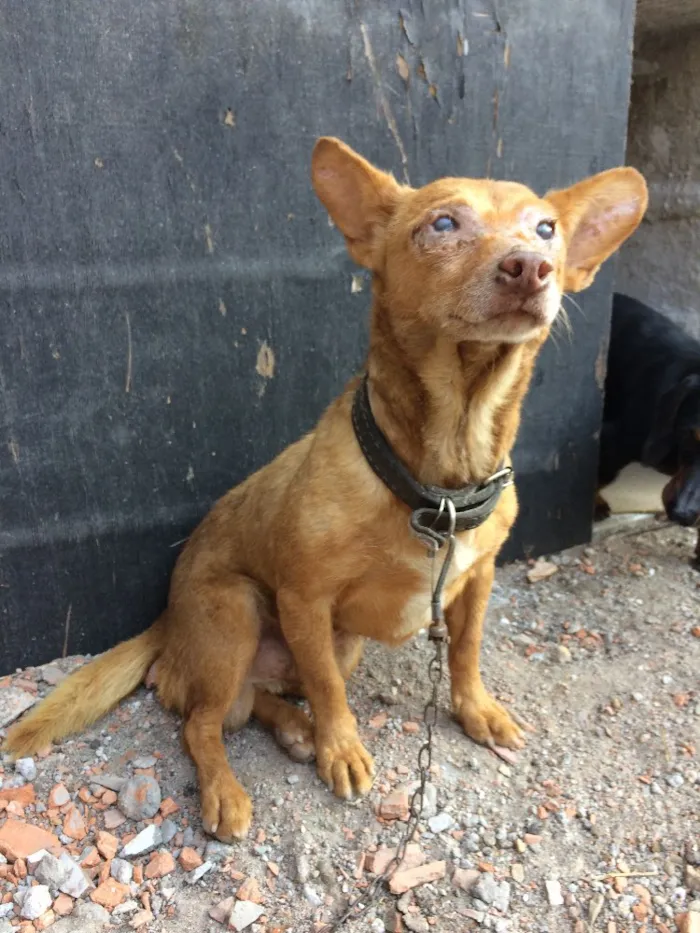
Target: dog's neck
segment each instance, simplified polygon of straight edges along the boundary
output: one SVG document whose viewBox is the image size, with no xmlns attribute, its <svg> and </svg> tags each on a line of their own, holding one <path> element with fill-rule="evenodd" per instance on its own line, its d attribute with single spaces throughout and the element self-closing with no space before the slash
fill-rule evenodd
<svg viewBox="0 0 700 933">
<path fill-rule="evenodd" d="M 368 363 L 370 398 L 375 420 L 396 452 L 419 482 L 451 488 L 481 482 L 497 470 L 508 456 L 516 437 L 522 400 L 526 392 L 541 339 L 519 344 L 455 343 L 443 337 L 436 338 L 414 329 L 398 332 L 392 325 L 392 316 L 383 310 L 376 298 L 371 321 Z"/>
</svg>

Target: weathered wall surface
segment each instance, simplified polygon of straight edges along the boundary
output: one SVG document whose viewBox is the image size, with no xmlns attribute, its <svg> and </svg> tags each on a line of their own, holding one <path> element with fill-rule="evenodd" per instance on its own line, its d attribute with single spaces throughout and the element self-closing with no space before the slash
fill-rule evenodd
<svg viewBox="0 0 700 933">
<path fill-rule="evenodd" d="M 645 221 L 635 236 L 622 251 L 618 267 L 617 289 L 653 304 L 700 338 L 700 26 L 671 32 L 648 32 L 651 11 L 648 4 L 639 8 L 644 17 L 638 25 L 638 38 L 635 52 L 627 160 L 642 171 L 650 184 L 650 207 Z M 686 4 L 690 17 L 692 4 Z"/>
</svg>

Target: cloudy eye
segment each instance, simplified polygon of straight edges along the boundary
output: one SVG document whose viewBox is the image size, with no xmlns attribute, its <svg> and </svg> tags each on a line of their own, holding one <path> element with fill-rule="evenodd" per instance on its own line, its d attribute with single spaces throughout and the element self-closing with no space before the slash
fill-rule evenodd
<svg viewBox="0 0 700 933">
<path fill-rule="evenodd" d="M 537 235 L 544 240 L 549 240 L 554 236 L 555 228 L 555 222 L 550 220 L 543 220 L 537 225 L 536 230 Z"/>
<path fill-rule="evenodd" d="M 432 228 L 439 233 L 445 233 L 455 231 L 458 225 L 454 219 L 446 215 L 442 215 L 432 222 Z"/>
</svg>

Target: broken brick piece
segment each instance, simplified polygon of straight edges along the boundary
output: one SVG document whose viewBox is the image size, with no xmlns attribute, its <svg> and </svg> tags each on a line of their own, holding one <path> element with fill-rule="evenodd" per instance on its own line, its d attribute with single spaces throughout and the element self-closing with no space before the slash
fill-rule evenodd
<svg viewBox="0 0 700 933">
<path fill-rule="evenodd" d="M 446 873 L 446 861 L 436 861 L 430 863 L 396 872 L 390 880 L 390 889 L 393 894 L 402 894 L 415 887 L 443 878 Z"/>
</svg>

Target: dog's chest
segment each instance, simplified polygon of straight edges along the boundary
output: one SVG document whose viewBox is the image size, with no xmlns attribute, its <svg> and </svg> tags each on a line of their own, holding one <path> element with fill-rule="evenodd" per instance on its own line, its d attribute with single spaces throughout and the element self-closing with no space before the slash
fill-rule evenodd
<svg viewBox="0 0 700 933">
<path fill-rule="evenodd" d="M 443 548 L 433 560 L 425 556 L 412 562 L 414 568 L 420 569 L 422 581 L 420 585 L 408 593 L 393 634 L 397 640 L 405 640 L 431 624 L 431 602 L 432 590 L 439 576 L 447 549 Z M 453 557 L 446 578 L 442 597 L 443 609 L 446 605 L 446 599 L 451 585 L 471 567 L 480 555 L 473 544 L 472 534 L 465 534 L 456 540 Z"/>
</svg>

